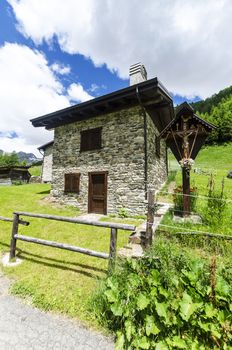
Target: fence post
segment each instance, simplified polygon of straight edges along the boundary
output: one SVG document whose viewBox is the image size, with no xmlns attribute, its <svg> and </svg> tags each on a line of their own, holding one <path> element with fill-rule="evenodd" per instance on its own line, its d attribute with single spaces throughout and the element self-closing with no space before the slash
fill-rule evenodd
<svg viewBox="0 0 232 350">
<path fill-rule="evenodd" d="M 115 228 L 111 228 L 110 242 L 110 246 L 109 259 L 108 271 L 111 272 L 114 267 L 115 263 L 116 254 L 117 242 L 117 229 Z"/>
<path fill-rule="evenodd" d="M 10 260 L 15 258 L 16 254 L 16 239 L 14 237 L 15 234 L 18 234 L 19 215 L 18 214 L 14 214 L 13 219 L 12 234 L 10 248 Z"/>
<path fill-rule="evenodd" d="M 151 245 L 152 244 L 153 232 L 152 228 L 154 221 L 154 195 L 155 195 L 154 191 L 150 190 L 148 192 L 148 206 L 147 219 L 146 230 L 145 243 L 145 247 L 147 247 Z"/>
</svg>

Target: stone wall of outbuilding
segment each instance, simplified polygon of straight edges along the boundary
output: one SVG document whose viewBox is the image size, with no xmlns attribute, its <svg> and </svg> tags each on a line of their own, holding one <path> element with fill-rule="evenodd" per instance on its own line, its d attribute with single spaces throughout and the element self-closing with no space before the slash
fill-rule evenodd
<svg viewBox="0 0 232 350">
<path fill-rule="evenodd" d="M 52 180 L 52 173 L 53 155 L 53 145 L 50 145 L 45 148 L 44 153 L 42 169 L 42 182 L 46 183 L 47 182 L 51 182 Z"/>
<path fill-rule="evenodd" d="M 62 126 L 56 128 L 53 149 L 53 177 L 51 194 L 62 202 L 78 207 L 82 211 L 87 212 L 88 208 L 88 172 L 108 171 L 107 198 L 107 213 L 117 213 L 121 208 L 125 208 L 128 213 L 132 215 L 144 214 L 146 211 L 146 204 L 144 188 L 144 125 L 140 107 L 135 107 L 129 109 L 105 115 L 102 115 L 88 120 L 76 122 Z M 102 148 L 98 150 L 80 152 L 80 131 L 102 127 Z M 64 193 L 64 175 L 67 173 L 80 173 L 80 190 L 79 194 L 68 194 Z M 157 185 L 163 181 L 165 169 L 161 171 L 161 166 L 165 164 L 165 160 L 156 162 L 154 167 L 150 165 L 156 156 L 152 155 L 149 161 L 149 180 L 152 184 Z M 151 126 L 152 122 L 148 116 L 149 122 L 149 134 L 154 132 Z M 149 140 L 149 150 L 153 152 L 151 144 L 152 135 Z"/>
</svg>

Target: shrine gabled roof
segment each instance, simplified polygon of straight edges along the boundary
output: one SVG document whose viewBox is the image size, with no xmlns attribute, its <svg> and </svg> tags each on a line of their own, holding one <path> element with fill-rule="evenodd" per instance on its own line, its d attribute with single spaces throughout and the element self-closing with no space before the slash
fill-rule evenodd
<svg viewBox="0 0 232 350">
<path fill-rule="evenodd" d="M 164 137 L 166 134 L 171 128 L 179 119 L 182 115 L 191 115 L 192 118 L 196 120 L 205 127 L 209 129 L 209 131 L 216 129 L 216 126 L 206 121 L 195 114 L 194 113 L 194 109 L 186 102 L 183 103 L 175 108 L 175 116 L 173 120 L 161 131 L 160 136 L 160 137 Z"/>
<path fill-rule="evenodd" d="M 97 98 L 48 114 L 30 120 L 34 127 L 44 127 L 47 129 L 51 129 L 63 125 L 72 123 L 77 121 L 89 119 L 96 116 L 114 112 L 120 110 L 136 106 L 142 105 L 153 118 L 158 119 L 158 129 L 162 130 L 174 117 L 174 111 L 172 98 L 167 90 L 157 78 L 155 78 L 145 81 Z"/>
</svg>

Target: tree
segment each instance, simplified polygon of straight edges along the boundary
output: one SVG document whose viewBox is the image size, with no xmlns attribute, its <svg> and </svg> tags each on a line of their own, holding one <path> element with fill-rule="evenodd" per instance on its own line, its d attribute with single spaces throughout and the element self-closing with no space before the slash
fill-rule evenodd
<svg viewBox="0 0 232 350">
<path fill-rule="evenodd" d="M 20 161 L 16 152 L 11 152 L 13 153 L 4 153 L 0 154 L 0 166 L 15 166 L 20 165 Z"/>
</svg>

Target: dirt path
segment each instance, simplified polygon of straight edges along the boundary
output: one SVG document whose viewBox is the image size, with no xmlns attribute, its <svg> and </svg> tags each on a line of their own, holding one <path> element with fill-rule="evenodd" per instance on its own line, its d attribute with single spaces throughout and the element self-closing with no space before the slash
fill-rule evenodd
<svg viewBox="0 0 232 350">
<path fill-rule="evenodd" d="M 19 299 L 13 296 L 9 295 L 8 291 L 9 287 L 9 281 L 0 273 L 0 349 L 9 350 L 56 350 L 99 350 L 104 349 L 109 350 L 114 349 L 114 344 L 111 340 L 93 331 L 87 329 L 73 321 L 62 316 L 58 316 L 43 312 L 31 306 L 25 304 Z"/>
</svg>

